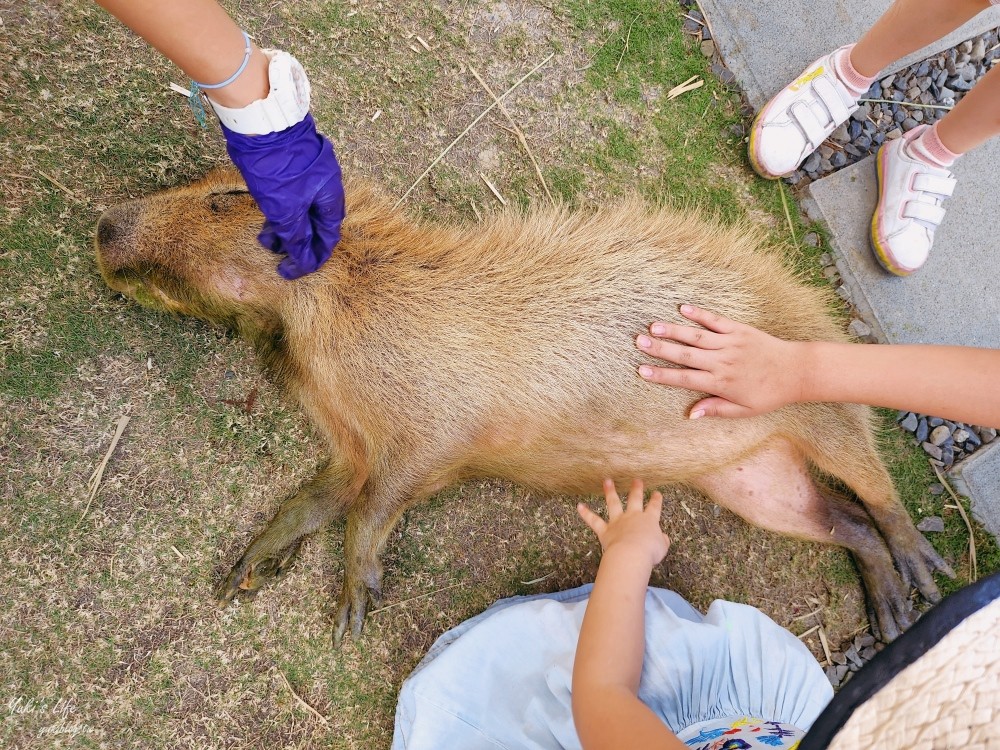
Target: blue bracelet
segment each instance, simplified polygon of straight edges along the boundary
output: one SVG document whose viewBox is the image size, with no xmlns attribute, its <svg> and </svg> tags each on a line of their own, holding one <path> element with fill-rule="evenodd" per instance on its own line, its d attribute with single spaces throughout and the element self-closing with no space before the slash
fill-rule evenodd
<svg viewBox="0 0 1000 750">
<path fill-rule="evenodd" d="M 205 89 L 209 90 L 218 89 L 228 85 L 235 81 L 247 67 L 250 59 L 252 50 L 250 38 L 246 32 L 241 30 L 245 43 L 245 49 L 243 61 L 235 73 L 223 82 L 215 84 L 203 84 L 192 80 L 189 95 L 189 104 L 197 122 L 204 128 L 206 124 L 205 109 L 201 97 L 201 90 Z"/>
<path fill-rule="evenodd" d="M 246 45 L 244 56 L 242 63 L 233 75 L 221 83 L 213 84 L 205 84 L 192 81 L 194 85 L 200 88 L 209 90 L 222 88 L 230 84 L 240 76 L 247 66 L 249 62 L 251 54 L 251 42 L 247 33 L 242 31 L 243 37 Z"/>
</svg>

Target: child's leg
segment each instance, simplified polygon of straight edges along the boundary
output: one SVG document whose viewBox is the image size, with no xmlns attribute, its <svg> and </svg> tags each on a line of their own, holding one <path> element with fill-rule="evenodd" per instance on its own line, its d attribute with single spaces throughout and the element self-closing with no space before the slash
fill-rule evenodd
<svg viewBox="0 0 1000 750">
<path fill-rule="evenodd" d="M 959 156 L 1000 132 L 1000 71 L 990 70 L 955 108 L 933 126 L 914 129 L 902 138 L 884 145 L 877 156 L 879 199 L 872 219 L 871 240 L 878 261 L 893 274 L 905 276 L 920 268 L 926 262 L 933 244 L 935 230 L 944 217 L 943 204 L 954 188 L 955 180 L 948 170 Z M 852 63 L 861 69 L 872 70 L 948 31 L 990 4 L 994 0 L 957 0 L 950 4 L 939 4 L 931 0 L 898 0 L 854 49 Z"/>
<path fill-rule="evenodd" d="M 974 148 L 993 136 L 1000 134 L 1000 66 L 996 66 L 987 73 L 961 100 L 953 110 L 940 119 L 936 126 L 941 141 L 947 149 L 957 154 L 961 154 Z"/>
<path fill-rule="evenodd" d="M 890 63 L 925 46 L 955 29 L 997 0 L 897 0 L 855 46 L 842 47 L 817 60 L 763 108 L 751 128 L 749 156 L 754 169 L 763 176 L 772 178 L 790 173 L 857 109 L 857 100 L 869 87 L 877 74 Z M 995 129 L 1000 119 L 1000 101 L 993 101 L 995 116 L 983 118 L 978 114 L 965 122 L 964 114 L 941 131 L 947 148 L 937 150 L 939 166 L 947 166 L 948 160 L 967 148 L 970 139 L 985 140 L 991 133 L 984 121 L 988 120 Z"/>
<path fill-rule="evenodd" d="M 850 61 L 860 74 L 871 77 L 896 60 L 918 50 L 951 32 L 980 12 L 990 6 L 992 0 L 896 0 L 854 47 L 850 55 Z"/>
</svg>

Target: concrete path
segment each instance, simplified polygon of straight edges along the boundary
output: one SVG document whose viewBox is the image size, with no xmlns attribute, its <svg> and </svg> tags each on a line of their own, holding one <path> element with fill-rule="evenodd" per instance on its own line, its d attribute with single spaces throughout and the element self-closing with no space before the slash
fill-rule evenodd
<svg viewBox="0 0 1000 750">
<path fill-rule="evenodd" d="M 736 77 L 752 106 L 757 110 L 816 58 L 837 47 L 857 41 L 891 4 L 888 0 L 813 0 L 777 0 L 773 2 L 742 2 L 738 0 L 699 0 L 723 60 Z M 884 73 L 900 69 L 971 37 L 1000 25 L 1000 6 L 984 12 L 949 36 L 900 61 Z"/>
<path fill-rule="evenodd" d="M 1000 243 L 995 239 L 999 214 L 995 197 L 996 171 L 1000 163 L 1000 142 L 995 140 L 957 164 L 954 171 L 959 181 L 955 195 L 946 203 L 948 214 L 937 234 L 934 251 L 924 270 L 904 280 L 885 273 L 874 261 L 868 246 L 869 223 L 876 200 L 875 162 L 871 157 L 811 184 L 803 202 L 806 212 L 829 227 L 839 269 L 859 311 L 881 340 L 892 343 L 943 343 L 1000 348 Z M 810 4 L 798 0 L 750 4 L 736 0 L 700 0 L 719 52 L 754 107 L 759 109 L 771 96 L 822 53 L 858 39 L 891 3 L 887 0 L 819 0 Z M 972 500 L 973 514 L 1000 542 L 1000 440 L 980 450 L 955 473 Z M 1000 7 L 984 12 L 950 36 L 886 69 L 887 74 L 1000 25 Z M 962 388 L 962 372 L 955 371 L 955 388 Z"/>
</svg>

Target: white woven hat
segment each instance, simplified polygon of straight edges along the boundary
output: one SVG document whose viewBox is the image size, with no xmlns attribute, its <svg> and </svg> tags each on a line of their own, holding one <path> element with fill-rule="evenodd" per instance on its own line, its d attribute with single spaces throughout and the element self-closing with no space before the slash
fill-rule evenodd
<svg viewBox="0 0 1000 750">
<path fill-rule="evenodd" d="M 967 587 L 941 601 L 904 634 L 864 666 L 833 699 L 802 740 L 798 750 L 951 750 L 1000 750 L 1000 572 Z"/>
</svg>

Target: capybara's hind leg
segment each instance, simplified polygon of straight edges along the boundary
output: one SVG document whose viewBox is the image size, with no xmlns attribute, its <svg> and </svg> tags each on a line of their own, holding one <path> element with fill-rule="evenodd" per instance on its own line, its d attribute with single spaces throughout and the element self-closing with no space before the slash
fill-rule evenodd
<svg viewBox="0 0 1000 750">
<path fill-rule="evenodd" d="M 860 505 L 816 485 L 801 454 L 788 439 L 778 438 L 768 442 L 767 446 L 719 471 L 699 477 L 692 483 L 719 504 L 725 506 L 756 526 L 802 539 L 843 546 L 853 554 L 865 587 L 871 621 L 887 642 L 895 638 L 912 623 L 912 607 L 884 542 L 872 520 Z"/>
<path fill-rule="evenodd" d="M 353 639 L 359 639 L 369 603 L 377 605 L 381 601 L 383 568 L 380 557 L 388 538 L 406 509 L 425 497 L 428 493 L 410 494 L 408 490 L 397 486 L 375 486 L 369 482 L 362 496 L 348 514 L 344 546 L 344 580 L 338 604 L 333 635 L 334 646 L 339 648 L 349 625 Z"/>
<path fill-rule="evenodd" d="M 345 509 L 356 499 L 358 481 L 343 467 L 331 462 L 314 478 L 302 486 L 296 494 L 284 502 L 276 515 L 264 530 L 252 542 L 228 575 L 217 594 L 219 606 L 227 605 L 240 590 L 255 591 L 286 571 L 304 537 L 320 529 L 344 513 Z"/>
<path fill-rule="evenodd" d="M 937 603 L 941 596 L 932 574 L 938 570 L 953 578 L 954 572 L 917 529 L 899 498 L 891 479 L 878 454 L 871 435 L 868 409 L 842 404 L 845 413 L 831 425 L 829 430 L 809 432 L 809 442 L 802 445 L 808 459 L 822 471 L 841 480 L 858 496 L 882 534 L 902 578 L 908 586 L 917 588 L 926 600 Z"/>
</svg>

